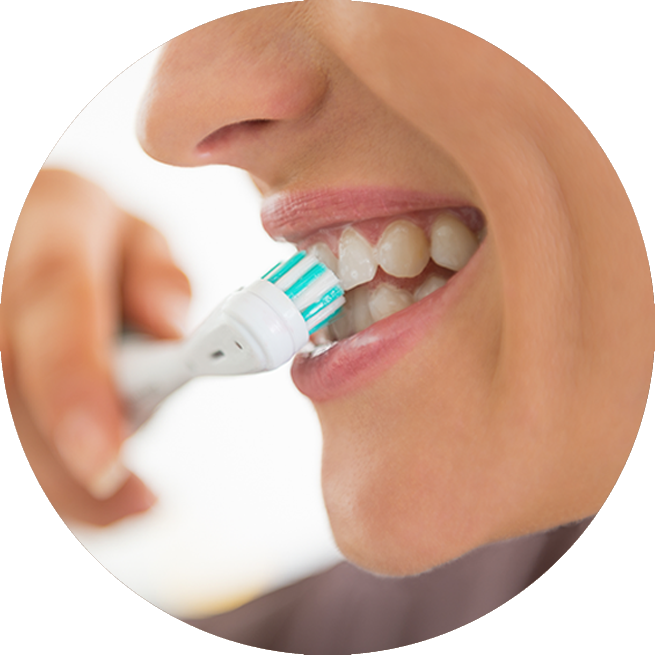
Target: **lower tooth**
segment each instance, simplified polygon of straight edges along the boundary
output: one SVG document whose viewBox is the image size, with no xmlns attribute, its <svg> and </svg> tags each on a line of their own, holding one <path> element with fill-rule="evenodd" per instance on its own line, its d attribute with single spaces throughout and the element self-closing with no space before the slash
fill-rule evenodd
<svg viewBox="0 0 655 655">
<path fill-rule="evenodd" d="M 316 357 L 324 353 L 330 349 L 335 344 L 333 342 L 322 344 L 317 346 L 310 351 L 309 354 L 310 357 Z"/>
<path fill-rule="evenodd" d="M 359 332 L 369 327 L 374 321 L 369 308 L 369 292 L 367 287 L 363 286 L 356 288 L 348 293 L 347 301 L 351 306 L 353 327 L 355 332 Z"/>
<path fill-rule="evenodd" d="M 329 336 L 336 341 L 348 338 L 350 336 L 354 333 L 353 327 L 352 310 L 347 300 L 345 305 L 342 309 L 338 318 L 329 325 Z"/>
<path fill-rule="evenodd" d="M 448 279 L 434 275 L 431 275 L 414 291 L 414 300 L 418 301 L 445 285 Z"/>
<path fill-rule="evenodd" d="M 329 327 L 331 337 L 336 340 L 340 340 L 345 339 L 360 331 L 364 330 L 373 324 L 374 320 L 369 309 L 369 292 L 366 286 L 361 286 L 345 293 L 346 303 L 341 312 L 340 316 Z"/>
<path fill-rule="evenodd" d="M 322 328 L 313 334 L 311 338 L 311 342 L 316 346 L 321 346 L 326 344 L 331 343 L 330 333 L 329 330 L 329 326 Z"/>
<path fill-rule="evenodd" d="M 414 300 L 412 294 L 406 291 L 387 284 L 382 284 L 371 292 L 369 303 L 370 312 L 374 322 L 378 321 L 406 308 L 412 304 Z"/>
</svg>

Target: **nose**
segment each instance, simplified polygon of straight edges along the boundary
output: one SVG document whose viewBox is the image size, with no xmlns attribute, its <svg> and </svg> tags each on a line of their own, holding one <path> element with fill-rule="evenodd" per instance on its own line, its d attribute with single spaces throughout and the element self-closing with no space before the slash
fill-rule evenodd
<svg viewBox="0 0 655 655">
<path fill-rule="evenodd" d="M 210 164 L 226 164 L 245 169 L 257 178 L 271 184 L 310 145 L 312 119 L 318 113 L 328 90 L 328 77 L 322 64 L 319 45 L 303 27 L 297 6 L 304 3 L 291 3 L 247 11 L 203 25 L 174 39 L 165 46 L 141 107 L 138 129 L 139 142 L 149 155 L 162 162 L 179 166 L 198 166 Z"/>
</svg>

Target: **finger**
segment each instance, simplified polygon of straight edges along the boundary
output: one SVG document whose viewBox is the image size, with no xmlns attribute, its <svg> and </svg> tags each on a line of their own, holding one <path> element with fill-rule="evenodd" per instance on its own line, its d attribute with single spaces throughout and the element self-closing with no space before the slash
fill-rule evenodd
<svg viewBox="0 0 655 655">
<path fill-rule="evenodd" d="M 157 499 L 143 482 L 132 474 L 128 474 L 117 492 L 109 498 L 102 500 L 93 496 L 74 479 L 53 448 L 42 438 L 31 419 L 24 403 L 18 395 L 14 378 L 13 362 L 10 354 L 6 350 L 2 354 L 3 368 L 8 398 L 17 432 L 27 458 L 36 477 L 48 498 L 58 513 L 66 520 L 75 520 L 97 525 L 106 525 L 130 515 L 147 511 Z"/>
<path fill-rule="evenodd" d="M 116 209 L 95 187 L 68 176 L 46 176 L 30 194 L 19 220 L 9 254 L 3 292 L 3 319 L 5 338 L 11 345 L 17 391 L 24 402 L 37 430 L 53 448 L 74 479 L 96 497 L 110 497 L 125 481 L 127 473 L 120 465 L 120 447 L 126 435 L 120 404 L 114 390 L 110 361 L 116 323 L 119 238 L 121 225 Z"/>
<path fill-rule="evenodd" d="M 123 251 L 124 255 L 122 292 L 124 317 L 127 323 L 141 331 L 148 333 L 158 338 L 177 338 L 183 336 L 191 293 L 188 279 L 175 263 L 165 238 L 150 225 L 133 217 L 129 217 L 124 236 Z"/>
</svg>

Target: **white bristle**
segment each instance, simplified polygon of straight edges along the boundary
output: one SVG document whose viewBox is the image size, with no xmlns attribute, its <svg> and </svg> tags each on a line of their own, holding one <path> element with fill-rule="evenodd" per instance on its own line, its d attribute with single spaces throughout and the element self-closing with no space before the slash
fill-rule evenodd
<svg viewBox="0 0 655 655">
<path fill-rule="evenodd" d="M 301 311 L 313 303 L 319 300 L 333 287 L 338 286 L 339 282 L 331 271 L 326 269 L 327 272 L 322 275 L 313 282 L 293 299 L 294 303 Z"/>
<path fill-rule="evenodd" d="M 286 291 L 308 271 L 318 260 L 311 261 L 311 256 L 306 256 L 295 265 L 274 284 L 284 291 Z"/>
<path fill-rule="evenodd" d="M 339 308 L 346 302 L 342 295 L 341 297 L 323 308 L 315 315 L 307 321 L 307 329 L 311 334 L 314 330 L 314 329 L 329 318 L 338 311 Z"/>
<path fill-rule="evenodd" d="M 281 263 L 263 277 L 285 293 L 301 313 L 306 312 L 304 318 L 308 330 L 311 334 L 320 325 L 331 318 L 344 303 L 343 291 L 336 275 L 315 257 L 305 252 L 299 252 L 290 259 Z"/>
</svg>

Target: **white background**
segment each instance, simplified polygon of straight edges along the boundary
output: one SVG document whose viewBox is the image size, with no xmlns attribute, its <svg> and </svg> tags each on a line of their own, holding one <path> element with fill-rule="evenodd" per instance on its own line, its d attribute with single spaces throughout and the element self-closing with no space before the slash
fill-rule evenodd
<svg viewBox="0 0 655 655">
<path fill-rule="evenodd" d="M 320 491 L 321 438 L 317 418 L 310 403 L 293 388 L 287 365 L 269 374 L 232 378 L 197 379 L 169 398 L 153 419 L 127 442 L 124 454 L 128 467 L 137 472 L 158 495 L 158 504 L 146 514 L 100 529 L 71 526 L 84 545 L 109 571 L 143 597 L 176 616 L 201 616 L 223 611 L 342 559 L 334 545 Z M 103 186 L 121 206 L 149 220 L 166 234 L 176 257 L 191 279 L 194 292 L 189 325 L 193 330 L 229 292 L 257 278 L 295 248 L 272 242 L 261 227 L 258 194 L 244 172 L 229 167 L 179 168 L 163 165 L 148 158 L 137 143 L 134 124 L 138 105 L 159 52 L 153 52 L 129 68 L 98 95 L 67 130 L 47 160 L 47 164 L 73 170 Z"/>
</svg>

